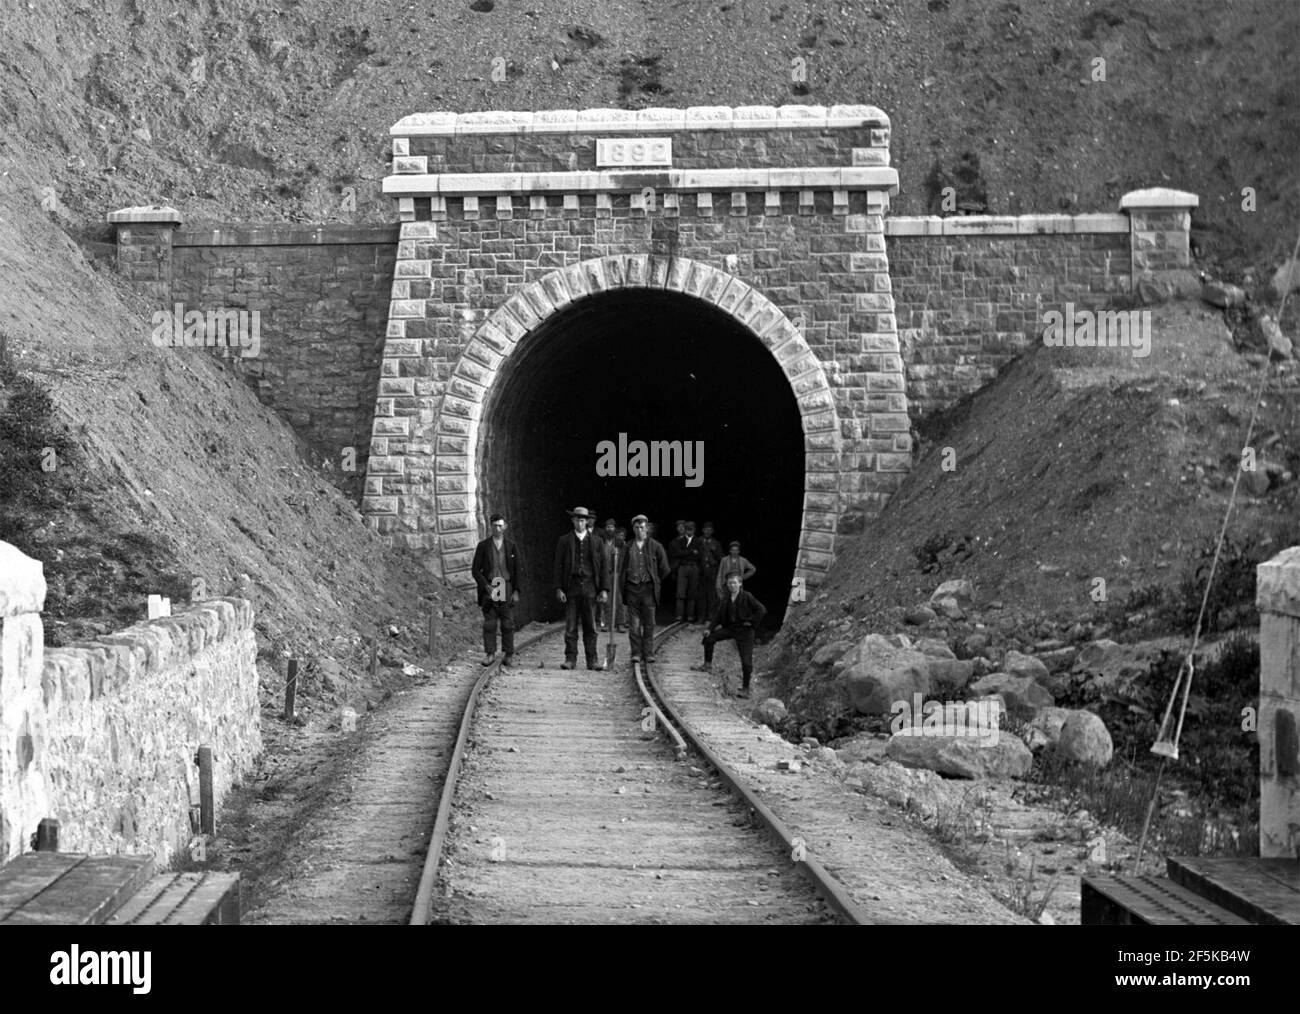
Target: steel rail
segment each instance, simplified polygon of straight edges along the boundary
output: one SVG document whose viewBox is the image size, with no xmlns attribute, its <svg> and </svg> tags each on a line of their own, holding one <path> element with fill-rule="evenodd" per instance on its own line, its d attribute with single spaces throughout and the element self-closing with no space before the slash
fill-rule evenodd
<svg viewBox="0 0 1300 1014">
<path fill-rule="evenodd" d="M 794 836 L 786 826 L 767 806 L 702 740 L 697 730 L 684 720 L 664 692 L 651 668 L 645 665 L 648 680 L 664 710 L 699 754 L 703 756 L 736 793 L 751 807 L 772 834 L 778 838 L 786 849 L 794 850 Z M 876 923 L 853 899 L 841 883 L 810 854 L 806 854 L 804 859 L 796 863 L 811 881 L 818 894 L 843 918 L 854 925 L 871 925 Z M 675 624 L 656 639 L 656 652 L 660 641 L 678 632 L 679 625 Z M 642 680 L 638 672 L 638 684 Z M 805 842 L 805 850 L 811 851 Z"/>
<path fill-rule="evenodd" d="M 441 855 L 449 823 L 451 809 L 469 735 L 481 693 L 491 678 L 500 668 L 503 657 L 484 669 L 470 693 L 460 723 L 456 741 L 447 769 L 409 925 L 427 925 L 430 921 L 433 891 L 437 878 Z M 515 644 L 516 653 L 562 630 L 563 624 L 552 624 L 547 628 Z"/>
</svg>

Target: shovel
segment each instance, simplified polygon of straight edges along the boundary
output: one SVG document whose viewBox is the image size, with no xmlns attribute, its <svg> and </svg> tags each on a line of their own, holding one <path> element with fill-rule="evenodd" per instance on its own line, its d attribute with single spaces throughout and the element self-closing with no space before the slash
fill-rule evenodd
<svg viewBox="0 0 1300 1014">
<path fill-rule="evenodd" d="M 616 653 L 615 633 L 618 602 L 618 590 L 616 586 L 611 592 L 608 622 L 610 636 L 606 652 L 606 669 L 612 669 L 615 663 Z"/>
</svg>

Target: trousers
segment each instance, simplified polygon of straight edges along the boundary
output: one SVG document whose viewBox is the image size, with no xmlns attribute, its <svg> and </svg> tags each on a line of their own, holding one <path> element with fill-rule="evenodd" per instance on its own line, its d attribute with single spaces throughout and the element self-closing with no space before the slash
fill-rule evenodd
<svg viewBox="0 0 1300 1014">
<path fill-rule="evenodd" d="M 698 590 L 699 570 L 697 564 L 681 564 L 677 571 L 676 594 L 676 619 L 694 622 L 696 615 Z"/>
<path fill-rule="evenodd" d="M 629 642 L 632 656 L 643 659 L 654 653 L 654 646 L 656 604 L 653 582 L 647 581 L 640 584 L 627 583 L 626 588 L 626 605 L 629 623 Z"/>
<path fill-rule="evenodd" d="M 495 654 L 497 642 L 497 630 L 500 625 L 502 647 L 507 656 L 514 654 L 514 633 L 513 604 L 509 601 L 494 601 L 490 600 L 482 605 L 483 619 L 483 641 L 485 654 Z"/>
<path fill-rule="evenodd" d="M 711 664 L 713 660 L 714 646 L 721 641 L 734 639 L 741 659 L 743 687 L 749 688 L 752 673 L 753 663 L 754 631 L 752 627 L 740 626 L 722 626 L 707 634 L 703 640 L 705 665 Z"/>
<path fill-rule="evenodd" d="M 587 666 L 595 666 L 597 659 L 597 636 L 594 618 L 594 607 L 597 594 L 591 581 L 580 582 L 575 580 L 566 592 L 565 615 L 565 661 L 576 662 L 578 626 L 581 622 Z"/>
</svg>

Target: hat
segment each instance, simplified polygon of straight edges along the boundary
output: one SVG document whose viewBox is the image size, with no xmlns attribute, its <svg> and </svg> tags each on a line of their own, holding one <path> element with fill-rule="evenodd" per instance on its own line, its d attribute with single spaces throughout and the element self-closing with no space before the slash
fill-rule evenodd
<svg viewBox="0 0 1300 1014">
<path fill-rule="evenodd" d="M 603 527 L 616 526 L 617 523 L 615 518 L 611 517 L 606 519 Z"/>
<path fill-rule="evenodd" d="M 490 518 L 490 523 L 494 523 L 498 521 L 506 521 L 505 517 L 500 513 L 493 513 Z"/>
<path fill-rule="evenodd" d="M 576 507 L 568 512 L 570 517 L 579 517 L 591 520 L 592 516 L 586 507 Z"/>
<path fill-rule="evenodd" d="M 648 517 L 643 514 L 640 514 L 631 519 L 633 520 L 630 522 L 634 525 L 640 522 L 644 522 L 649 523 Z"/>
<path fill-rule="evenodd" d="M 693 531 L 697 528 L 694 521 L 686 521 L 685 525 L 688 531 Z"/>
<path fill-rule="evenodd" d="M 685 522 L 686 523 L 684 519 L 680 519 L 676 521 L 675 520 L 675 525 L 685 525 Z"/>
<path fill-rule="evenodd" d="M 729 548 L 740 548 L 740 542 L 734 540 L 729 543 Z"/>
<path fill-rule="evenodd" d="M 714 527 L 714 523 L 711 521 L 704 521 L 702 527 L 705 528 Z"/>
</svg>

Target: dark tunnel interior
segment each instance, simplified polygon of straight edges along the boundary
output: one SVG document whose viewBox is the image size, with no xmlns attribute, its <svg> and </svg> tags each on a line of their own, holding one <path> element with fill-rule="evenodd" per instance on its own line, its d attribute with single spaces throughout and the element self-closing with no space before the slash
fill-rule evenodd
<svg viewBox="0 0 1300 1014">
<path fill-rule="evenodd" d="M 769 609 L 765 627 L 780 625 L 796 563 L 804 482 L 804 444 L 797 402 L 778 363 L 755 335 L 711 304 L 679 293 L 632 290 L 586 298 L 545 320 L 509 357 L 486 405 L 480 431 L 477 470 L 482 521 L 497 510 L 505 515 L 526 567 L 517 622 L 560 620 L 563 608 L 554 600 L 553 563 L 557 539 L 572 527 L 566 511 L 582 505 L 596 515 L 598 525 L 611 516 L 631 534 L 630 518 L 644 512 L 658 528 L 654 536 L 668 548 L 677 518 L 712 522 L 723 549 L 734 538 L 757 571 L 745 586 Z M 703 442 L 702 464 L 692 461 L 701 484 L 687 487 L 687 476 L 598 476 L 597 447 L 603 440 L 618 445 L 620 433 L 628 440 Z M 661 597 L 660 619 L 674 615 L 671 591 Z"/>
</svg>

